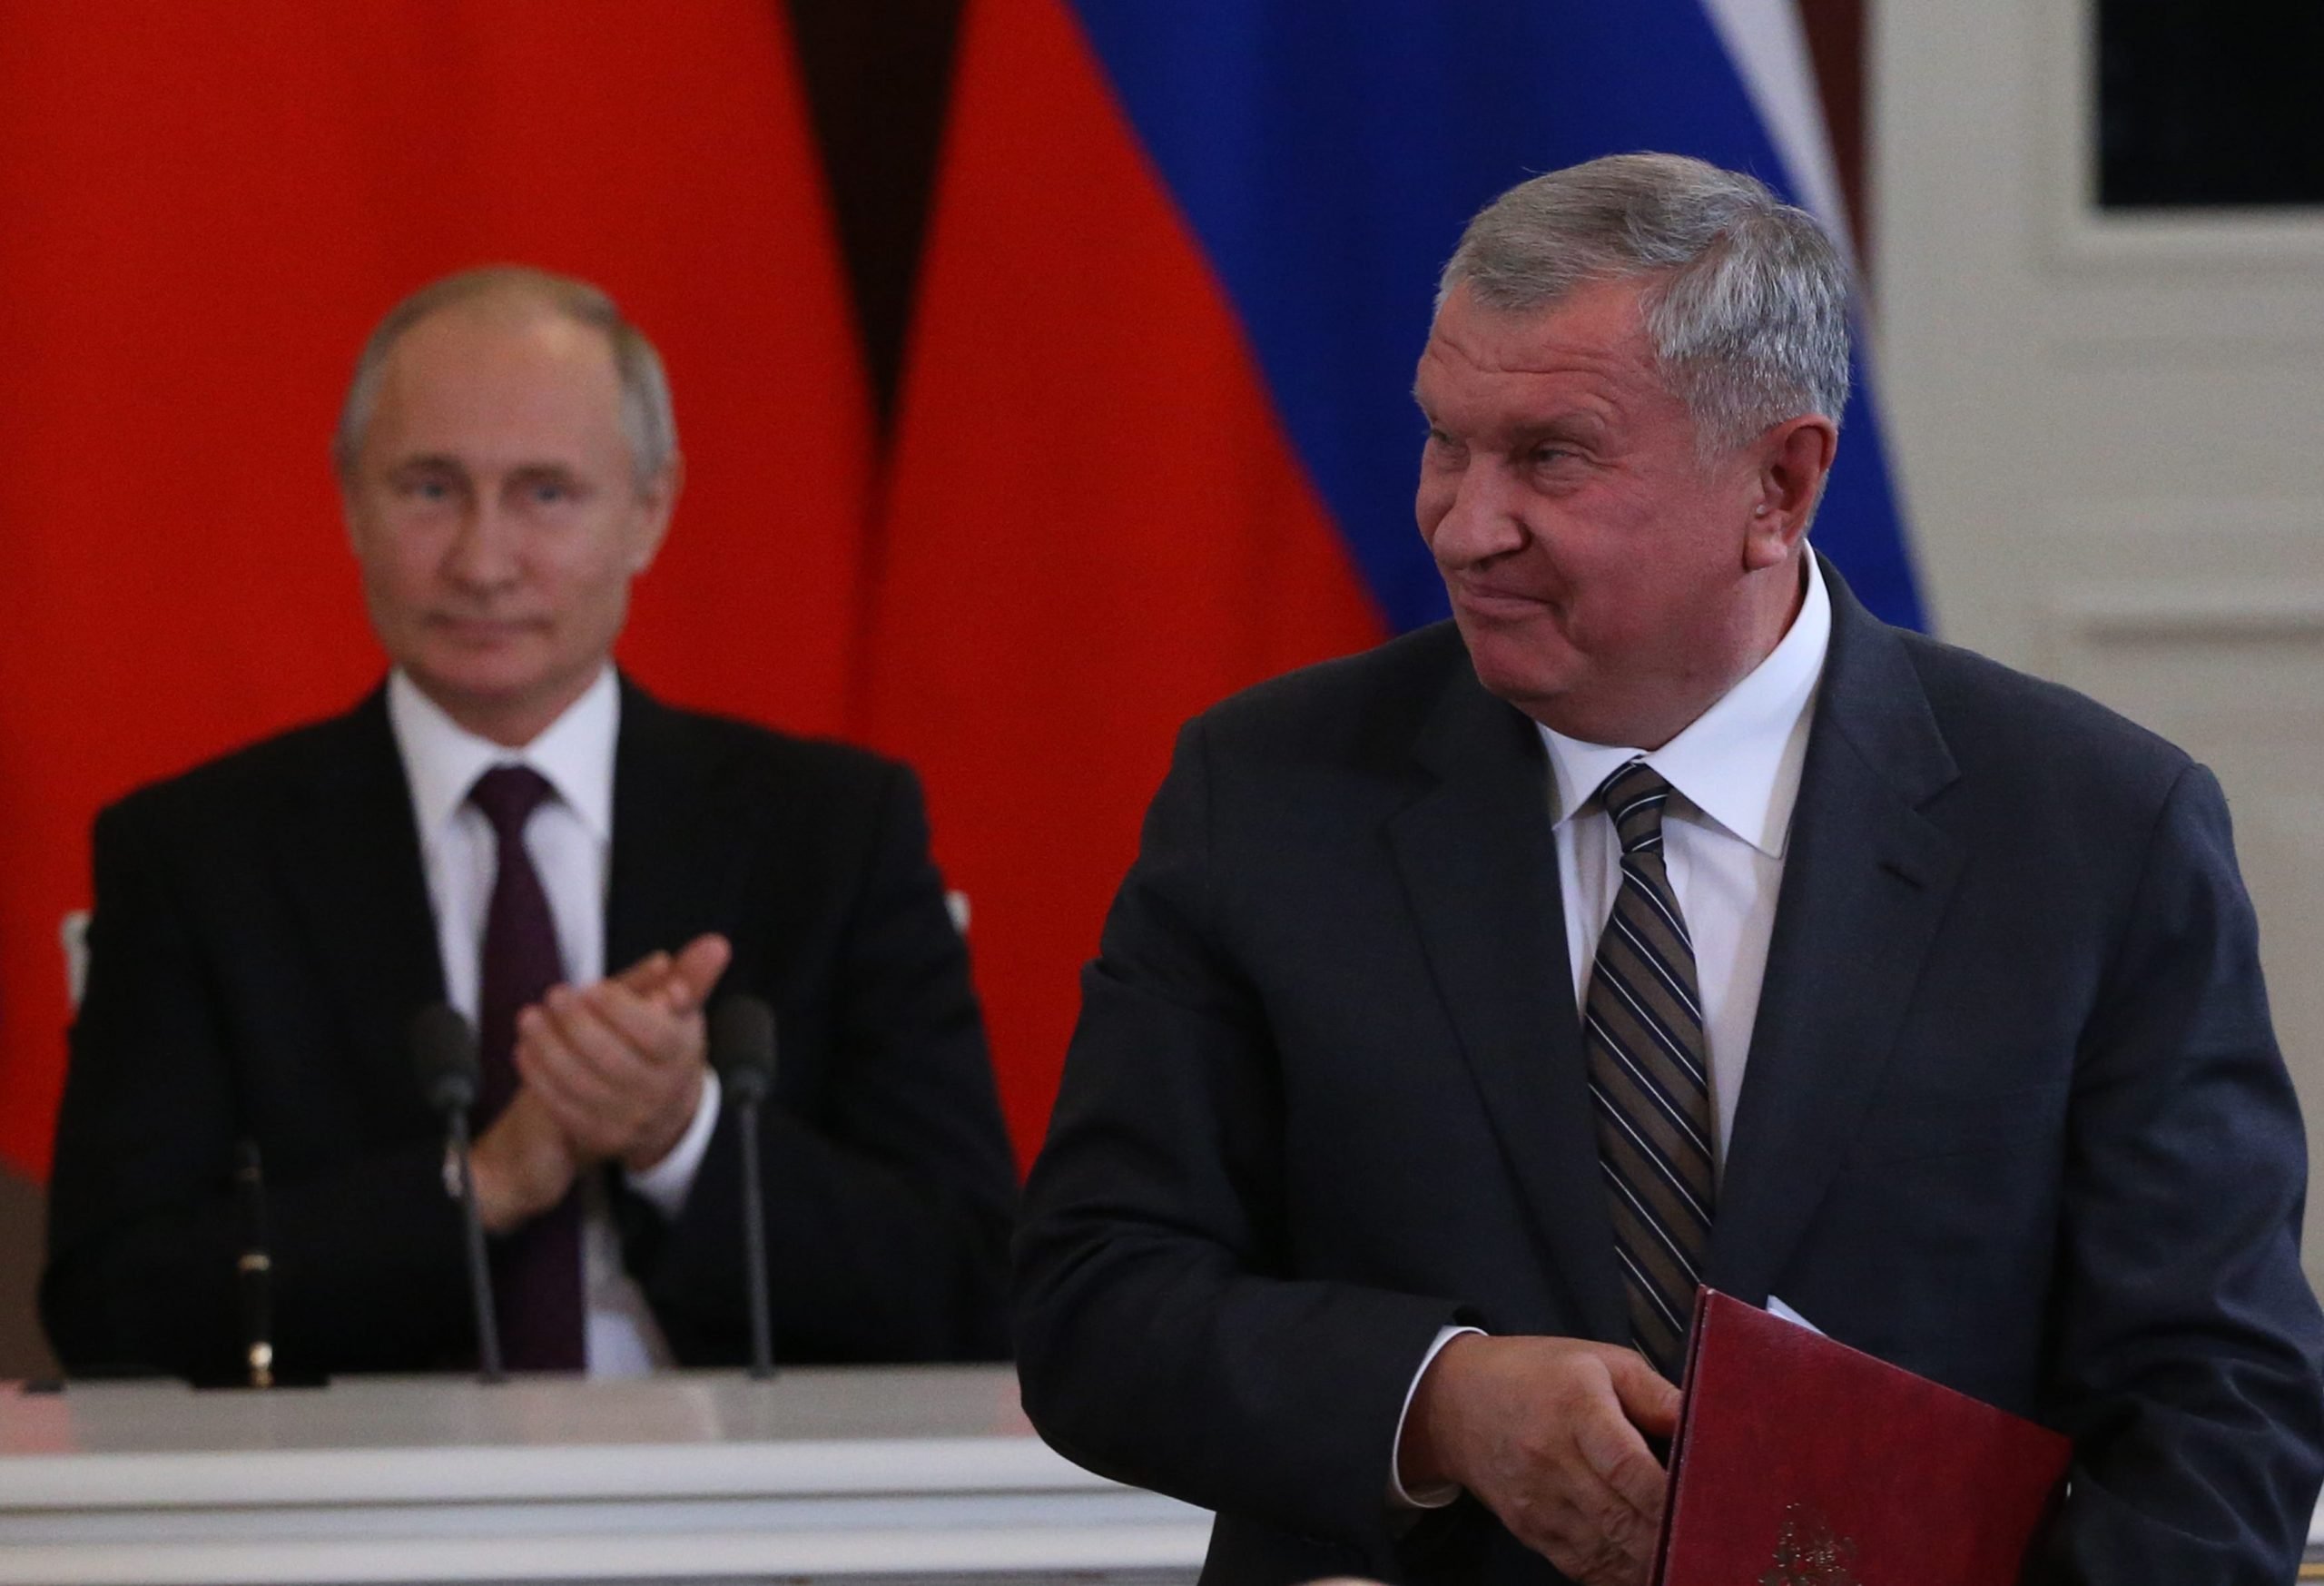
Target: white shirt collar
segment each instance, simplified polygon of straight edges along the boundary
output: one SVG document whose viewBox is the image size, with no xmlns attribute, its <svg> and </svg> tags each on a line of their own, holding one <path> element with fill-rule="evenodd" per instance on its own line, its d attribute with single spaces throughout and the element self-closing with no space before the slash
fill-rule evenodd
<svg viewBox="0 0 2324 1586">
<path fill-rule="evenodd" d="M 467 732 L 399 668 L 390 673 L 386 696 L 389 723 L 405 768 L 422 843 L 431 847 L 454 820 L 478 776 L 494 766 L 522 763 L 539 773 L 595 839 L 610 842 L 614 761 L 620 711 L 619 689 L 610 663 L 579 698 L 531 743 L 515 750 Z"/>
<path fill-rule="evenodd" d="M 1757 667 L 1660 749 L 1648 753 L 1633 747 L 1595 744 L 1539 726 L 1549 754 L 1558 797 L 1559 824 L 1579 813 L 1606 778 L 1626 762 L 1642 757 L 1693 806 L 1733 835 L 1777 860 L 1785 852 L 1805 742 L 1804 725 L 1827 651 L 1831 628 L 1830 597 L 1812 553 L 1807 558 L 1806 589 L 1801 609 L 1779 644 Z"/>
</svg>

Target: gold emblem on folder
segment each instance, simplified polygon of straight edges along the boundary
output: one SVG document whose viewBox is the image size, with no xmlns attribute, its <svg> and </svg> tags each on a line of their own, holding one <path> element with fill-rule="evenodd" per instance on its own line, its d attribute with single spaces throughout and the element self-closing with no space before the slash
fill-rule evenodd
<svg viewBox="0 0 2324 1586">
<path fill-rule="evenodd" d="M 1855 1540 L 1836 1534 L 1821 1514 L 1807 1504 L 1796 1502 L 1787 1506 L 1770 1570 L 1758 1578 L 1758 1586 L 1862 1586 L 1855 1571 L 1857 1551 Z"/>
</svg>

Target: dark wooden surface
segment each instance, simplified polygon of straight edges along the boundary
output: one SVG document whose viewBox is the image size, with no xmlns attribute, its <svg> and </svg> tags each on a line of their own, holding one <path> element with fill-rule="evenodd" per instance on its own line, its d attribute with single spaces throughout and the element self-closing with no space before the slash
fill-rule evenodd
<svg viewBox="0 0 2324 1586">
<path fill-rule="evenodd" d="M 34 1318 L 34 1299 L 43 1244 L 43 1198 L 37 1187 L 5 1170 L 0 1170 L 0 1378 L 38 1377 L 53 1374 L 55 1368 Z"/>
<path fill-rule="evenodd" d="M 1859 259 L 1869 264 L 1870 214 L 1867 179 L 1865 0 L 1798 0 L 1827 123 L 1830 127 L 1838 177 Z"/>
</svg>

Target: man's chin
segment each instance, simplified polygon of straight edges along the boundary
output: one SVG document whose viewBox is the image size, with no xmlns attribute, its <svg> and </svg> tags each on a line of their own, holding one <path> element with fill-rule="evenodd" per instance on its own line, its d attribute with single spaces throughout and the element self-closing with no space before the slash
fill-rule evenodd
<svg viewBox="0 0 2324 1586">
<path fill-rule="evenodd" d="M 407 669 L 428 694 L 440 702 L 455 700 L 480 704 L 512 704 L 546 689 L 545 678 L 539 666 L 517 665 L 516 656 L 468 655 L 458 657 L 453 664 L 408 665 Z"/>
<path fill-rule="evenodd" d="M 1460 625 L 1479 683 L 1489 692 L 1531 715 L 1568 692 L 1572 685 L 1570 668 L 1558 665 L 1555 658 L 1541 655 L 1539 646 L 1521 644 L 1507 631 L 1493 629 L 1479 632 L 1464 620 Z"/>
<path fill-rule="evenodd" d="M 525 733 L 547 703 L 564 691 L 558 680 L 544 676 L 538 668 L 463 666 L 427 666 L 407 662 L 404 669 L 423 694 L 464 728 L 480 735 L 502 740 L 511 729 Z"/>
</svg>

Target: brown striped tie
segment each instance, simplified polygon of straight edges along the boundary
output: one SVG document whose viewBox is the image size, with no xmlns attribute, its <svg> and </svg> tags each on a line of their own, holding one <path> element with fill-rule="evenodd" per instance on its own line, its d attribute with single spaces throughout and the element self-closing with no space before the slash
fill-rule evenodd
<svg viewBox="0 0 2324 1586">
<path fill-rule="evenodd" d="M 1585 1046 L 1618 1250 L 1623 1263 L 1633 1342 L 1663 1374 L 1675 1379 L 1681 1366 L 1688 1324 L 1709 1239 L 1713 1203 L 1713 1167 L 1708 1056 L 1693 949 L 1664 864 L 1662 818 L 1669 783 L 1641 760 L 1627 763 L 1600 786 L 1598 797 L 1615 825 L 1621 851 L 1620 889 L 1600 940 L 1584 1008 Z"/>
</svg>

